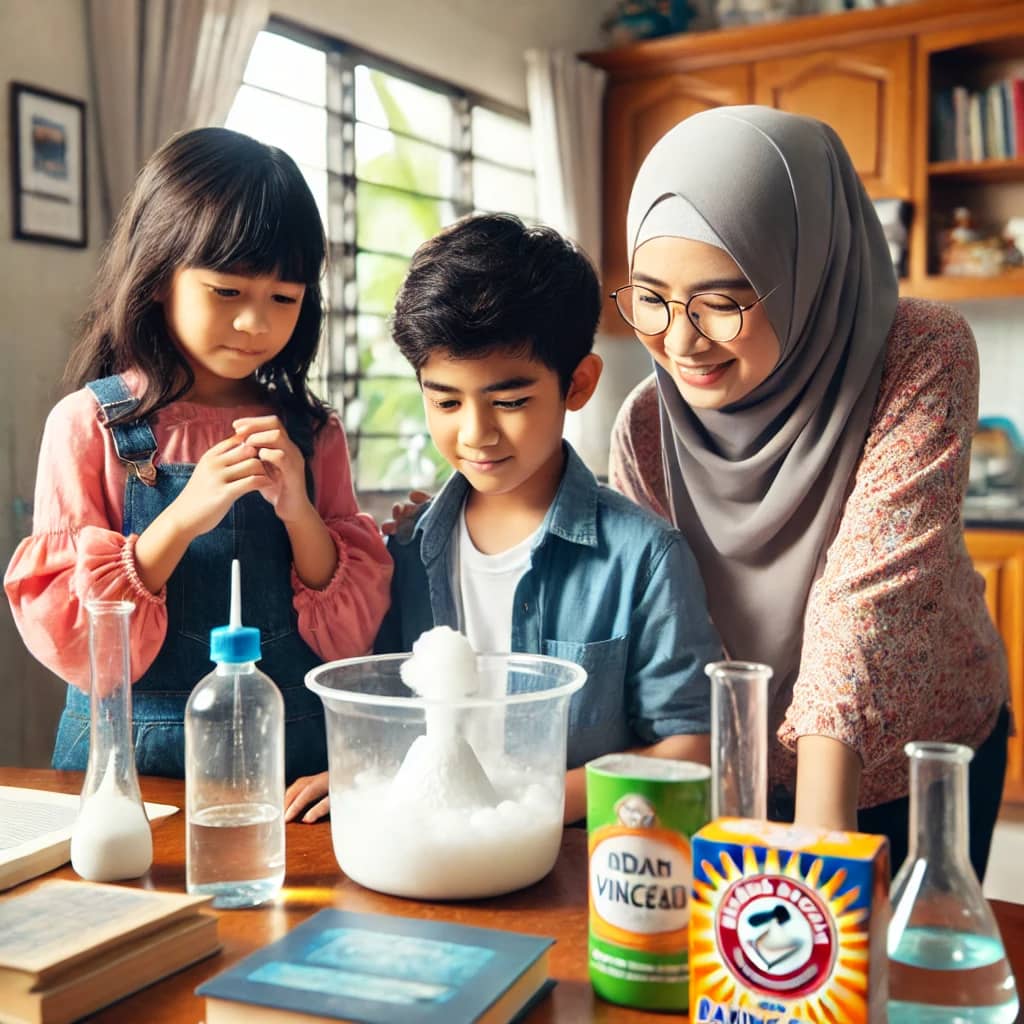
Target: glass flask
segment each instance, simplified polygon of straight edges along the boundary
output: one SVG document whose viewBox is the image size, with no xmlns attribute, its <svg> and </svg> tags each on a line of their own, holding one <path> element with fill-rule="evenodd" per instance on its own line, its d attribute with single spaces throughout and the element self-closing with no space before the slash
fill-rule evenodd
<svg viewBox="0 0 1024 1024">
<path fill-rule="evenodd" d="M 90 662 L 90 747 L 79 812 L 72 829 L 70 851 L 72 867 L 84 879 L 107 882 L 139 877 L 149 870 L 153 854 L 151 830 L 141 797 L 135 763 L 132 729 L 132 700 L 130 666 L 129 620 L 135 606 L 129 601 L 87 601 Z"/>
<path fill-rule="evenodd" d="M 726 816 L 767 820 L 768 685 L 774 671 L 766 664 L 734 661 L 709 663 L 705 670 L 711 681 L 711 764 L 712 768 L 711 807 L 712 819 Z"/>
<path fill-rule="evenodd" d="M 935 742 L 911 742 L 904 747 L 910 760 L 910 800 L 909 853 L 891 885 L 892 917 L 888 932 L 890 983 L 889 1021 L 893 1024 L 1000 1024 L 1015 1021 L 1019 1005 L 1015 984 L 998 928 L 970 862 L 968 851 L 968 766 L 973 754 L 967 746 Z"/>
<path fill-rule="evenodd" d="M 260 657 L 260 631 L 240 626 L 238 560 L 232 566 L 231 625 L 211 630 L 211 658 L 216 668 L 195 686 L 186 705 L 185 719 L 186 807 L 186 884 L 188 893 L 212 895 L 215 908 L 252 907 L 273 898 L 282 887 L 285 871 L 284 786 L 284 702 L 277 685 L 254 665 Z"/>
</svg>

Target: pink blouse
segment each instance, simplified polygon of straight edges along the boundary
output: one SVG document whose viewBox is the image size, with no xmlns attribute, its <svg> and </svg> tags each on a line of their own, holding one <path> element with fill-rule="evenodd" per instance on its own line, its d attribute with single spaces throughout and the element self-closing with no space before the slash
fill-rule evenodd
<svg viewBox="0 0 1024 1024">
<path fill-rule="evenodd" d="M 1005 653 L 984 601 L 984 582 L 973 567 L 963 539 L 962 502 L 977 411 L 978 354 L 969 326 L 955 310 L 940 304 L 903 299 L 889 335 L 880 393 L 844 511 L 807 604 L 799 673 L 771 755 L 770 780 L 794 792 L 796 740 L 803 735 L 822 735 L 840 740 L 858 752 L 863 763 L 860 807 L 870 807 L 907 795 L 909 774 L 903 744 L 912 739 L 958 742 L 976 747 L 988 737 L 1009 694 Z M 642 505 L 670 519 L 663 467 L 657 393 L 653 375 L 634 389 L 621 410 L 612 436 L 611 485 Z"/>
<path fill-rule="evenodd" d="M 135 536 L 121 535 L 126 468 L 116 455 L 111 432 L 102 426 L 98 404 L 88 389 L 80 389 L 59 402 L 48 417 L 43 434 L 36 482 L 33 534 L 18 545 L 3 581 L 18 629 L 33 655 L 62 679 L 86 691 L 90 683 L 85 598 L 132 599 L 136 607 L 131 619 L 131 660 L 133 681 L 142 677 L 163 645 L 167 624 L 165 589 L 154 595 L 141 583 L 134 561 Z M 299 632 L 305 642 L 325 661 L 368 653 L 388 606 L 392 563 L 372 517 L 359 512 L 354 493 L 346 440 L 340 421 L 333 415 L 317 437 L 311 463 L 317 509 L 334 540 L 339 558 L 335 574 L 323 590 L 306 588 L 292 569 L 291 580 Z M 264 406 L 218 408 L 181 401 L 161 409 L 150 421 L 159 448 L 155 462 L 194 464 L 212 445 L 233 434 L 232 421 L 243 415 L 261 415 L 272 411 Z M 124 374 L 130 389 L 138 394 L 138 376 Z"/>
</svg>

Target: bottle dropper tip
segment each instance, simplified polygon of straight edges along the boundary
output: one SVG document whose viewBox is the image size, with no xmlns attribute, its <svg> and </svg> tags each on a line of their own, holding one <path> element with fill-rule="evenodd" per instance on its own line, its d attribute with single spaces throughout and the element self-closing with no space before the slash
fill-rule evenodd
<svg viewBox="0 0 1024 1024">
<path fill-rule="evenodd" d="M 230 607 L 229 626 L 233 629 L 237 629 L 241 627 L 241 620 L 240 605 L 241 601 L 240 592 L 240 563 L 238 559 L 233 559 L 231 567 L 231 586 Z"/>
</svg>

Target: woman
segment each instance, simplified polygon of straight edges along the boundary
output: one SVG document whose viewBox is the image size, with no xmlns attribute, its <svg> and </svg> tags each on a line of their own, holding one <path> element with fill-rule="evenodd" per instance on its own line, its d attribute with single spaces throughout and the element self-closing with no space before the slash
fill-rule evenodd
<svg viewBox="0 0 1024 1024">
<path fill-rule="evenodd" d="M 880 224 L 838 136 L 819 121 L 749 105 L 707 111 L 681 122 L 657 143 L 638 172 L 629 204 L 630 281 L 615 293 L 618 309 L 653 356 L 656 373 L 636 388 L 619 413 L 612 441 L 612 485 L 672 521 L 686 534 L 702 568 L 713 617 L 731 656 L 773 665 L 770 711 L 770 816 L 889 835 L 894 868 L 907 854 L 908 770 L 903 745 L 912 738 L 962 742 L 978 749 L 971 768 L 971 857 L 980 878 L 984 872 L 1005 774 L 1008 683 L 1005 657 L 962 538 L 962 503 L 977 409 L 978 359 L 971 331 L 959 313 L 938 304 L 898 298 L 896 282 Z"/>
</svg>

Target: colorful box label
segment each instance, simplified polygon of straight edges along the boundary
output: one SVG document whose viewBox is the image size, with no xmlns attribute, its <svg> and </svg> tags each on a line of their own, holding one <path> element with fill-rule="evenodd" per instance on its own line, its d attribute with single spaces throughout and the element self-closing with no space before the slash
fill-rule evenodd
<svg viewBox="0 0 1024 1024">
<path fill-rule="evenodd" d="M 828 1021 L 837 1024 L 864 1024 L 885 1019 L 886 931 L 888 920 L 888 855 L 886 838 L 724 818 L 702 829 L 693 839 L 694 881 L 690 928 L 690 1011 L 693 1024 L 741 1021 L 745 1024 L 783 1024 L 790 1021 Z"/>
</svg>

